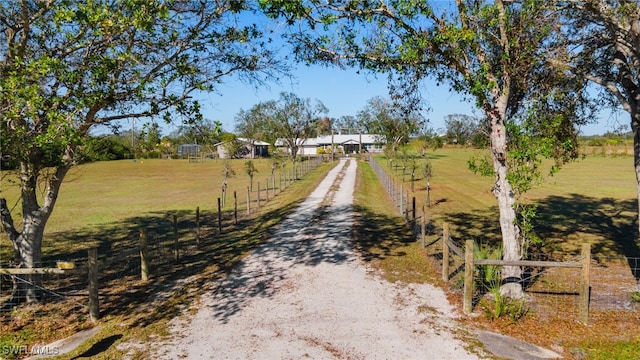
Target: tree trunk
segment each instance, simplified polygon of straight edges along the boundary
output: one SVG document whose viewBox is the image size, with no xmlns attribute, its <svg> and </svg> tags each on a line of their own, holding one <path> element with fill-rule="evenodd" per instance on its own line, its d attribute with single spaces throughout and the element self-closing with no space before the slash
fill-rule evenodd
<svg viewBox="0 0 640 360">
<path fill-rule="evenodd" d="M 634 167 L 636 178 L 637 193 L 638 207 L 638 220 L 637 224 L 638 228 L 638 235 L 640 238 L 640 108 L 632 108 L 630 114 L 631 112 L 631 126 L 633 134 L 634 142 Z"/>
<path fill-rule="evenodd" d="M 42 267 L 42 241 L 44 233 L 44 224 L 46 220 L 42 218 L 42 215 L 36 214 L 29 214 L 23 223 L 24 227 L 16 243 L 20 262 L 19 266 L 25 268 L 33 268 Z M 27 275 L 17 276 L 15 280 L 14 290 L 12 297 L 9 301 L 10 304 L 18 304 L 22 302 L 32 303 L 40 300 L 42 295 L 40 289 L 42 284 L 41 279 L 41 275 L 35 274 L 33 275 Z"/>
<path fill-rule="evenodd" d="M 507 177 L 509 169 L 507 159 L 507 144 L 506 127 L 504 121 L 507 97 L 504 95 L 498 98 L 496 109 L 494 109 L 487 114 L 491 121 L 491 134 L 490 134 L 492 157 L 496 179 L 492 191 L 498 202 L 500 227 L 503 241 L 503 261 L 514 261 L 521 260 L 522 241 L 520 230 L 516 222 L 515 201 L 514 191 Z M 502 295 L 513 298 L 520 298 L 524 295 L 521 282 L 522 270 L 519 266 L 503 266 L 502 271 L 502 285 L 500 291 Z"/>
<path fill-rule="evenodd" d="M 38 170 L 33 166 L 22 163 L 21 168 L 21 175 L 22 231 L 18 232 L 14 226 L 14 222 L 7 204 L 6 199 L 0 199 L 0 221 L 13 246 L 16 259 L 17 266 L 24 268 L 34 268 L 42 266 L 42 244 L 46 224 L 54 208 L 62 182 L 71 165 L 57 167 L 54 173 L 46 181 L 46 188 L 44 194 L 42 206 L 38 204 L 36 192 L 38 181 Z M 40 275 L 26 275 L 14 278 L 15 283 L 11 299 L 4 306 L 12 307 L 22 302 L 32 302 L 39 301 L 41 297 L 41 282 Z"/>
</svg>

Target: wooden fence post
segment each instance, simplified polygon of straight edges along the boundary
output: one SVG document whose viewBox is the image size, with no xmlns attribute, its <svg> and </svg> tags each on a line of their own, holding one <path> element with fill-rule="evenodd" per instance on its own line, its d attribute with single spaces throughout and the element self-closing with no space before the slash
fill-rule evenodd
<svg viewBox="0 0 640 360">
<path fill-rule="evenodd" d="M 414 195 L 412 198 L 412 218 L 415 223 L 416 217 L 416 198 Z"/>
<path fill-rule="evenodd" d="M 251 211 L 250 204 L 251 203 L 250 188 L 251 187 L 247 186 L 247 215 L 250 215 Z"/>
<path fill-rule="evenodd" d="M 238 221 L 238 204 L 237 193 L 234 189 L 234 225 L 237 225 Z"/>
<path fill-rule="evenodd" d="M 467 240 L 465 244 L 465 263 L 464 282 L 463 305 L 463 311 L 468 314 L 472 314 L 473 287 L 474 258 L 473 249 L 473 240 Z"/>
<path fill-rule="evenodd" d="M 590 282 L 590 272 L 591 250 L 589 243 L 583 243 L 582 246 L 581 257 L 582 255 L 582 268 L 580 289 L 579 300 L 579 318 L 582 323 L 588 323 L 589 315 Z"/>
<path fill-rule="evenodd" d="M 141 281 L 148 281 L 149 277 L 148 271 L 147 250 L 148 243 L 146 234 L 144 230 L 140 230 L 139 237 L 140 254 L 141 274 Z"/>
<path fill-rule="evenodd" d="M 222 199 L 218 198 L 218 234 L 219 236 L 222 232 L 222 221 L 221 200 Z"/>
<path fill-rule="evenodd" d="M 425 248 L 426 244 L 426 210 L 424 205 L 423 208 L 421 222 L 421 244 L 423 249 Z"/>
<path fill-rule="evenodd" d="M 99 306 L 98 289 L 98 281 L 97 279 L 98 275 L 97 252 L 97 248 L 92 248 L 88 250 L 88 263 L 89 291 L 89 310 L 90 320 L 96 323 L 100 316 Z"/>
<path fill-rule="evenodd" d="M 261 205 L 261 192 L 260 183 L 258 180 L 257 185 L 257 208 L 259 209 Z"/>
<path fill-rule="evenodd" d="M 179 261 L 179 239 L 178 230 L 177 219 L 177 215 L 173 214 L 173 220 L 174 240 L 174 257 L 176 262 Z"/>
<path fill-rule="evenodd" d="M 448 223 L 443 223 L 442 246 L 442 278 L 446 283 L 449 279 L 449 249 L 448 245 L 449 235 L 449 227 Z"/>
<path fill-rule="evenodd" d="M 198 206 L 196 209 L 196 242 L 199 247 L 200 244 L 200 209 Z M 235 192 L 234 193 L 235 195 Z"/>
<path fill-rule="evenodd" d="M 403 216 L 404 214 L 404 207 L 403 209 L 404 201 L 404 195 L 403 184 L 401 184 L 400 187 L 400 212 Z"/>
<path fill-rule="evenodd" d="M 268 203 L 269 199 L 269 178 L 267 178 L 266 181 L 266 200 Z"/>
<path fill-rule="evenodd" d="M 408 222 L 409 220 L 409 214 L 410 210 L 409 209 L 409 193 L 410 192 L 406 191 L 406 195 L 404 198 L 406 202 L 405 203 L 405 213 L 404 211 L 405 221 Z"/>
</svg>

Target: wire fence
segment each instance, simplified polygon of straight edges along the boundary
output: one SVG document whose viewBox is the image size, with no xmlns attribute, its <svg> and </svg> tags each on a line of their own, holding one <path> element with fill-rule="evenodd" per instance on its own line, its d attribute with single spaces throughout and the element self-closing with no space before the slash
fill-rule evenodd
<svg viewBox="0 0 640 360">
<path fill-rule="evenodd" d="M 637 280 L 640 275 L 640 258 L 620 256 L 616 257 L 593 256 L 591 260 L 590 268 L 589 319 L 640 319 L 637 314 L 640 309 L 640 287 Z M 522 282 L 528 302 L 529 309 L 542 319 L 560 318 L 565 319 L 569 318 L 578 319 L 580 315 L 580 295 L 581 276 L 580 269 L 556 267 L 524 267 Z M 405 190 L 403 183 L 392 176 L 370 155 L 369 161 L 380 182 L 388 193 L 397 211 L 404 217 L 416 236 L 426 248 L 428 254 L 443 265 L 443 251 L 442 240 L 449 234 L 429 223 L 425 211 L 415 207 L 413 198 L 409 199 L 409 192 Z M 454 246 L 460 249 L 458 255 L 446 256 L 449 271 L 445 277 L 452 289 L 462 291 L 464 284 L 464 243 L 448 237 Z M 526 260 L 552 262 L 577 262 L 581 260 L 581 254 L 540 254 L 529 254 Z M 473 309 L 483 310 L 483 294 L 481 286 L 475 286 Z M 483 280 L 479 278 L 484 272 L 476 270 L 481 266 L 477 266 L 474 275 L 474 284 L 479 285 Z M 438 235 L 438 240 L 425 244 L 425 233 Z"/>
<path fill-rule="evenodd" d="M 27 291 L 34 294 L 50 303 L 57 303 L 65 301 L 71 301 L 71 305 L 82 311 L 88 306 L 82 294 L 86 289 L 86 276 L 78 272 L 53 272 L 59 270 L 57 261 L 45 261 L 40 264 L 39 268 L 55 270 L 50 272 L 45 272 L 33 274 L 11 274 L 1 270 L 9 268 L 12 264 L 0 264 L 0 304 L 5 304 L 13 297 L 15 301 L 20 302 L 19 296 L 26 296 Z M 0 312 L 5 312 L 10 309 L 7 307 L 1 307 Z M 13 288 L 20 288 L 20 292 L 15 292 Z"/>
</svg>

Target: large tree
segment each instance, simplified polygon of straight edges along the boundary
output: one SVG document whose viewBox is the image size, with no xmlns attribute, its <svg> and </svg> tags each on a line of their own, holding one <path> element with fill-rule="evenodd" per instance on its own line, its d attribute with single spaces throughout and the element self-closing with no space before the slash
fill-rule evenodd
<svg viewBox="0 0 640 360">
<path fill-rule="evenodd" d="M 53 0 L 33 1 L 4 1 L 0 8 L 0 143 L 1 155 L 17 162 L 21 202 L 20 213 L 12 213 L 5 198 L 0 198 L 0 220 L 14 250 L 17 265 L 30 268 L 41 266 L 43 236 L 47 222 L 54 209 L 64 177 L 76 161 L 79 149 L 93 127 L 125 119 L 161 117 L 169 121 L 176 114 L 189 118 L 199 114 L 199 106 L 189 97 L 200 91 L 215 91 L 216 84 L 233 75 L 249 80 L 262 81 L 284 68 L 274 60 L 273 52 L 263 45 L 267 43 L 261 28 L 236 19 L 242 12 L 250 10 L 246 2 L 115 0 L 99 0 L 83 1 Z M 12 302 L 37 300 L 38 296 L 33 287 L 27 287 L 19 297 L 13 297 Z"/>
<path fill-rule="evenodd" d="M 636 177 L 638 208 L 638 231 L 640 235 L 640 2 L 636 0 L 579 0 L 567 2 L 565 18 L 571 21 L 565 28 L 570 34 L 574 46 L 569 48 L 575 49 L 573 61 L 569 63 L 577 76 L 582 76 L 600 86 L 605 101 L 614 108 L 622 107 L 630 116 L 630 123 L 634 141 L 634 166 Z"/>
<path fill-rule="evenodd" d="M 313 136 L 319 122 L 326 118 L 327 108 L 318 100 L 314 105 L 310 99 L 302 99 L 293 93 L 281 92 L 278 100 L 272 100 L 257 104 L 248 111 L 242 110 L 236 118 L 236 131 L 244 135 L 259 134 L 265 134 L 267 141 L 274 145 L 280 144 L 287 148 L 292 161 L 295 162 L 300 148 L 308 138 Z"/>
<path fill-rule="evenodd" d="M 384 137 L 384 141 L 388 150 L 394 155 L 398 152 L 399 147 L 408 143 L 410 136 L 416 134 L 423 126 L 426 121 L 419 111 L 412 111 L 412 109 L 405 109 L 388 98 L 376 97 L 368 100 L 367 105 L 357 114 L 358 122 L 365 128 L 366 132 Z"/>
<path fill-rule="evenodd" d="M 525 0 L 519 1 L 494 0 L 418 1 L 393 0 L 382 2 L 332 0 L 326 1 L 264 0 L 262 4 L 266 12 L 274 16 L 283 16 L 291 22 L 305 18 L 306 27 L 292 36 L 300 57 L 308 61 L 359 67 L 369 70 L 390 74 L 392 89 L 397 98 L 410 100 L 422 79 L 430 77 L 469 97 L 484 113 L 484 118 L 490 131 L 489 158 L 474 163 L 473 169 L 496 178 L 492 190 L 498 205 L 504 260 L 520 260 L 526 250 L 527 240 L 519 221 L 517 195 L 528 189 L 534 180 L 539 178 L 540 155 L 555 156 L 560 162 L 571 158 L 575 152 L 575 124 L 584 113 L 578 110 L 585 104 L 582 82 L 553 67 L 551 59 L 566 60 L 565 52 L 558 44 L 558 14 L 554 1 Z M 501 290 L 505 295 L 522 296 L 521 268 L 509 265 L 502 270 L 503 284 Z"/>
<path fill-rule="evenodd" d="M 462 145 L 466 145 L 471 142 L 472 138 L 479 129 L 479 121 L 476 117 L 464 114 L 450 114 L 445 117 L 446 139 L 451 142 Z"/>
<path fill-rule="evenodd" d="M 174 136 L 182 143 L 191 143 L 198 144 L 204 147 L 208 153 L 215 153 L 214 145 L 221 141 L 223 132 L 222 124 L 219 120 L 214 121 L 197 116 L 187 120 L 180 126 Z"/>
</svg>

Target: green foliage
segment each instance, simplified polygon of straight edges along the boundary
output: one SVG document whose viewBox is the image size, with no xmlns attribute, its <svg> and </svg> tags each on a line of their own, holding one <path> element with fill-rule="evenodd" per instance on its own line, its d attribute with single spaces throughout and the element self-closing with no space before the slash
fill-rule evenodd
<svg viewBox="0 0 640 360">
<path fill-rule="evenodd" d="M 255 166 L 254 162 L 250 160 L 246 160 L 244 164 L 244 168 L 245 172 L 250 178 L 250 190 L 253 191 L 253 180 L 255 175 L 258 171 L 258 170 Z"/>
<path fill-rule="evenodd" d="M 533 221 L 537 214 L 537 209 L 539 207 L 535 204 L 525 204 L 520 203 L 516 204 L 517 212 L 517 224 L 520 229 L 524 244 L 523 249 L 524 252 L 534 251 L 535 252 L 544 245 L 544 241 L 535 231 Z"/>
<path fill-rule="evenodd" d="M 232 162 L 227 159 L 225 159 L 223 163 L 222 174 L 223 179 L 223 183 L 226 185 L 228 178 L 235 177 L 236 173 L 232 166 Z"/>
<path fill-rule="evenodd" d="M 387 98 L 375 97 L 367 101 L 367 106 L 357 114 L 358 123 L 363 125 L 368 133 L 377 134 L 384 136 L 387 148 L 394 154 L 409 142 L 409 137 L 417 132 L 423 127 L 425 120 L 417 109 L 405 109 L 397 103 Z"/>
<path fill-rule="evenodd" d="M 490 320 L 496 320 L 502 317 L 508 317 L 512 322 L 516 322 L 523 317 L 529 312 L 529 307 L 524 299 L 513 299 L 502 295 L 500 290 L 501 284 L 501 268 L 496 265 L 482 265 L 477 267 L 474 277 L 477 282 L 476 287 L 479 288 L 481 294 L 490 294 L 480 301 L 480 305 L 484 311 L 486 317 Z M 491 249 L 487 247 L 483 248 L 474 243 L 474 258 L 479 259 L 494 259 L 498 260 L 502 259 L 502 248 L 497 248 Z"/>
<path fill-rule="evenodd" d="M 56 203 L 65 175 L 83 156 L 94 158 L 118 156 L 114 144 L 86 143 L 93 128 L 102 125 L 109 126 L 126 119 L 149 119 L 149 125 L 142 129 L 137 146 L 144 157 L 160 157 L 163 150 L 158 148 L 160 134 L 157 119 L 168 121 L 201 121 L 200 105 L 192 96 L 193 92 L 212 91 L 224 78 L 236 75 L 249 82 L 261 82 L 287 70 L 287 66 L 277 60 L 267 35 L 255 25 L 239 21 L 239 11 L 249 10 L 246 1 L 219 2 L 199 1 L 96 0 L 87 2 L 69 1 L 8 1 L 0 6 L 1 49 L 0 66 L 0 102 L 2 109 L 0 120 L 0 140 L 3 162 L 20 169 L 23 194 L 20 220 L 33 222 L 34 226 L 16 226 L 10 210 L 5 206 L 1 209 L 3 227 L 16 248 L 20 247 L 26 264 L 38 260 L 44 229 Z"/>
<path fill-rule="evenodd" d="M 258 171 L 253 161 L 251 160 L 247 160 L 246 162 L 245 160 L 244 167 L 245 173 L 251 177 L 252 178 Z"/>
<path fill-rule="evenodd" d="M 419 168 L 421 170 L 419 170 L 422 176 L 429 182 L 430 180 L 433 176 L 433 166 L 430 160 L 428 158 L 427 161 L 422 162 Z"/>
<path fill-rule="evenodd" d="M 500 267 L 495 265 L 484 265 L 482 266 L 478 266 L 474 277 L 479 282 L 475 285 L 482 293 L 487 292 L 499 291 L 501 280 L 500 271 Z M 487 246 L 483 247 L 474 242 L 474 259 L 489 259 L 502 260 L 502 248 L 496 248 L 492 249 Z"/>
<path fill-rule="evenodd" d="M 286 159 L 282 157 L 280 153 L 277 151 L 273 151 L 271 158 L 270 156 L 271 168 L 271 176 L 274 176 L 277 169 L 282 169 L 283 171 L 286 166 Z"/>
<path fill-rule="evenodd" d="M 445 116 L 446 135 L 445 136 L 448 143 L 463 145 L 472 145 L 476 146 L 486 144 L 487 140 L 487 136 L 481 130 L 481 123 L 479 119 L 473 116 L 461 114 L 452 114 Z M 485 141 L 481 141 L 484 137 Z"/>
<path fill-rule="evenodd" d="M 303 99 L 292 93 L 281 92 L 278 100 L 273 100 L 257 104 L 248 111 L 241 111 L 236 118 L 236 131 L 254 139 L 267 138 L 268 142 L 274 144 L 279 141 L 289 149 L 292 161 L 296 159 L 300 143 L 314 134 L 318 122 L 323 120 L 328 110 L 321 102 L 317 101 L 313 105 L 310 99 Z"/>
<path fill-rule="evenodd" d="M 91 138 L 86 142 L 84 147 L 81 150 L 82 158 L 86 161 L 103 161 L 125 159 L 134 157 L 133 156 L 130 148 L 123 144 L 123 142 L 111 137 L 99 137 L 95 138 Z"/>
<path fill-rule="evenodd" d="M 494 297 L 491 299 L 483 299 L 480 304 L 484 311 L 486 317 L 490 320 L 496 320 L 502 317 L 508 317 L 514 324 L 529 313 L 530 309 L 528 305 L 524 299 L 514 299 L 502 296 L 498 290 L 491 293 Z"/>
<path fill-rule="evenodd" d="M 494 169 L 492 164 L 492 160 L 486 156 L 481 156 L 477 154 L 473 154 L 467 162 L 469 169 L 476 174 L 487 177 L 495 175 Z"/>
</svg>

